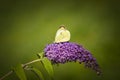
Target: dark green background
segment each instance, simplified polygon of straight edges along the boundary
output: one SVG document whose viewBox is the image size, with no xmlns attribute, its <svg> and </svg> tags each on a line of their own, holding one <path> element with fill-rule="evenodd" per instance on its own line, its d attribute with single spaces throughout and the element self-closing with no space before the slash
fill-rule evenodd
<svg viewBox="0 0 120 80">
<path fill-rule="evenodd" d="M 119 30 L 120 18 L 120 2 L 118 1 L 91 1 L 69 0 L 53 0 L 46 0 L 0 0 L 0 76 L 2 76 L 10 70 L 12 66 L 13 66 L 19 63 L 25 63 L 30 61 L 36 58 L 36 54 L 43 51 L 44 48 L 46 44 L 52 43 L 54 40 L 55 34 L 60 25 L 63 24 L 70 30 L 71 34 L 71 42 L 75 42 L 81 44 L 87 49 L 91 51 L 94 57 L 96 57 L 98 62 L 102 68 L 103 74 L 101 77 L 96 75 L 94 71 L 84 68 L 84 66 L 80 64 L 76 63 L 68 63 L 63 65 L 55 66 L 57 65 L 54 66 L 55 76 L 54 75 L 55 80 L 120 80 L 120 54 L 119 50 L 120 42 Z M 32 73 L 28 72 L 27 71 L 27 76 L 29 80 L 37 80 Z M 18 79 L 15 74 L 11 75 L 4 80 L 18 80 Z M 36 65 L 37 67 L 41 67 L 40 65 Z"/>
</svg>

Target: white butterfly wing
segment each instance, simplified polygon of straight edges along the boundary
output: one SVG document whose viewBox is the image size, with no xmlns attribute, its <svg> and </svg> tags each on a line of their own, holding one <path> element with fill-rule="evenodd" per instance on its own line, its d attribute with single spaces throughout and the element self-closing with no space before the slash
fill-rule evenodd
<svg viewBox="0 0 120 80">
<path fill-rule="evenodd" d="M 68 30 L 61 28 L 63 29 L 59 29 L 56 34 L 55 39 L 55 41 L 56 43 L 69 41 L 70 39 L 70 32 Z"/>
<path fill-rule="evenodd" d="M 71 40 L 70 39 L 70 32 L 67 30 L 66 29 L 63 33 L 63 37 L 64 36 L 62 40 L 63 42 Z"/>
</svg>

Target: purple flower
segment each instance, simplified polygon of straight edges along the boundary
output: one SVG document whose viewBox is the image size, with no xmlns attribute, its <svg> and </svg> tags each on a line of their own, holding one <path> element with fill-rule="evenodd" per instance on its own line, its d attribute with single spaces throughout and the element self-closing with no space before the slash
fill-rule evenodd
<svg viewBox="0 0 120 80">
<path fill-rule="evenodd" d="M 75 43 L 67 42 L 62 42 L 60 43 L 53 43 L 46 46 L 44 50 L 45 54 L 45 58 L 46 57 L 50 60 L 51 60 L 53 64 L 64 63 L 69 62 L 73 62 L 74 60 L 74 62 L 78 61 L 80 63 L 84 63 L 85 67 L 91 68 L 92 69 L 96 71 L 98 75 L 99 74 L 101 73 L 99 66 L 96 61 L 96 60 L 89 51 L 85 49 L 80 45 Z"/>
</svg>

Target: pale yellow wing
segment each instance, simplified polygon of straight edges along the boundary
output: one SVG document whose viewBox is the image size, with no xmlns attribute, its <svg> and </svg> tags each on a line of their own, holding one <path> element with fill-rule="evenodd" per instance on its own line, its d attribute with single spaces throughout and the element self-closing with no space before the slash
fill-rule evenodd
<svg viewBox="0 0 120 80">
<path fill-rule="evenodd" d="M 70 32 L 63 27 L 59 28 L 61 29 L 58 29 L 55 37 L 55 41 L 56 43 L 69 41 L 70 39 Z"/>
</svg>

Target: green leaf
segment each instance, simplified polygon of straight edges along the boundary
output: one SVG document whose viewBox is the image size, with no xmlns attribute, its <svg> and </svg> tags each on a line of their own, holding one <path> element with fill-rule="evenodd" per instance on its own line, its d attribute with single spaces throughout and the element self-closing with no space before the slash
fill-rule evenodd
<svg viewBox="0 0 120 80">
<path fill-rule="evenodd" d="M 45 57 L 44 57 L 42 61 L 43 64 L 46 70 L 50 76 L 52 79 L 54 75 L 53 67 L 50 61 Z"/>
<path fill-rule="evenodd" d="M 33 70 L 39 78 L 43 80 L 45 80 L 42 73 L 41 72 L 41 71 L 36 68 L 32 68 L 32 72 Z"/>
<path fill-rule="evenodd" d="M 27 80 L 24 70 L 21 64 L 17 64 L 19 65 L 15 65 L 17 66 L 13 68 L 13 69 L 18 77 L 19 77 L 20 80 Z"/>
<path fill-rule="evenodd" d="M 37 56 L 42 59 L 44 56 L 44 52 L 40 52 L 42 53 L 38 53 Z"/>
</svg>

